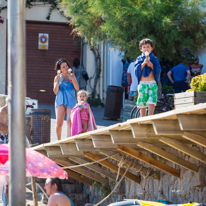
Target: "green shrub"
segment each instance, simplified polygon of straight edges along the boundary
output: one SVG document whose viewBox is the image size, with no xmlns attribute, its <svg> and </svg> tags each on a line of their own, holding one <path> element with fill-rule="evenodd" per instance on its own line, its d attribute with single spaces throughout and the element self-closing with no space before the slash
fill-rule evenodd
<svg viewBox="0 0 206 206">
<path fill-rule="evenodd" d="M 135 93 L 133 101 L 137 102 L 138 96 L 138 89 Z"/>
</svg>

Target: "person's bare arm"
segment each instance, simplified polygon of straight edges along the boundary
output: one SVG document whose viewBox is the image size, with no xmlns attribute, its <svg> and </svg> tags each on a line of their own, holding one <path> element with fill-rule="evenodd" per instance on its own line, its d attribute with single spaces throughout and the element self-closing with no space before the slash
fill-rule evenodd
<svg viewBox="0 0 206 206">
<path fill-rule="evenodd" d="M 167 75 L 169 79 L 172 83 L 173 84 L 174 84 L 174 80 L 172 78 L 172 72 L 170 70 L 167 74 Z"/>
<path fill-rule="evenodd" d="M 189 69 L 188 71 L 187 69 L 187 81 L 184 82 L 189 83 L 191 74 Z"/>
<path fill-rule="evenodd" d="M 55 95 L 57 95 L 59 91 L 59 84 L 60 78 L 57 74 L 57 76 L 55 76 L 54 81 L 54 86 L 53 90 Z"/>
<path fill-rule="evenodd" d="M 129 73 L 127 73 L 127 79 L 128 85 L 131 85 L 130 78 L 131 80 L 131 74 Z"/>
<path fill-rule="evenodd" d="M 69 76 L 69 79 L 73 81 L 72 82 L 76 91 L 80 90 L 79 89 L 79 85 L 74 74 L 71 73 Z"/>
</svg>

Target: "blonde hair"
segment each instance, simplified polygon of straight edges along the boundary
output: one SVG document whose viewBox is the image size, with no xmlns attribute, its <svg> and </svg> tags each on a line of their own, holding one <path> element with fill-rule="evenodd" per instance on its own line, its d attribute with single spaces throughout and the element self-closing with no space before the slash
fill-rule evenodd
<svg viewBox="0 0 206 206">
<path fill-rule="evenodd" d="M 78 98 L 80 94 L 85 93 L 85 94 L 88 99 L 89 95 L 89 92 L 88 92 L 84 90 L 80 90 L 77 92 L 77 96 Z"/>
</svg>

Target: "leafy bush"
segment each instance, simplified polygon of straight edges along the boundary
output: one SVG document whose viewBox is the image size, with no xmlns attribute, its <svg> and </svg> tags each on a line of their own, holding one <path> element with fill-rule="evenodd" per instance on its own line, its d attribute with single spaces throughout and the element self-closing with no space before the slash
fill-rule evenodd
<svg viewBox="0 0 206 206">
<path fill-rule="evenodd" d="M 91 106 L 96 106 L 94 107 L 100 106 L 104 107 L 104 105 L 101 100 L 100 97 L 99 93 L 97 96 L 97 98 L 93 99 L 92 99 L 89 97 L 87 101 L 90 105 Z"/>
<path fill-rule="evenodd" d="M 165 94 L 170 94 L 168 93 L 173 94 L 174 93 L 174 89 L 173 86 L 163 86 L 162 89 L 162 93 Z"/>
<path fill-rule="evenodd" d="M 190 89 L 185 92 L 196 91 L 206 91 L 206 73 L 201 75 L 200 75 L 193 78 L 192 79 L 190 84 L 191 88 L 192 89 Z"/>
</svg>

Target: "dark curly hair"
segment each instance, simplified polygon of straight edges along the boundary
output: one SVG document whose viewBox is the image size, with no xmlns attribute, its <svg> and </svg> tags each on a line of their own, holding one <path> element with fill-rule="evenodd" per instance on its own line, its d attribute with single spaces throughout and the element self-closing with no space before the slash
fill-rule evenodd
<svg viewBox="0 0 206 206">
<path fill-rule="evenodd" d="M 62 184 L 60 179 L 57 177 L 51 177 L 47 179 L 51 180 L 51 186 L 55 184 L 57 185 L 57 188 L 58 192 L 63 192 Z"/>
<path fill-rule="evenodd" d="M 66 62 L 69 68 L 70 68 L 70 66 L 68 61 L 64 59 L 59 59 L 55 64 L 54 70 L 58 70 L 62 67 L 60 67 L 62 63 Z"/>
<path fill-rule="evenodd" d="M 146 39 L 142 39 L 139 44 L 139 48 L 141 49 L 143 45 L 148 44 L 150 44 L 152 48 L 154 48 L 153 43 L 151 39 L 145 38 Z"/>
</svg>

